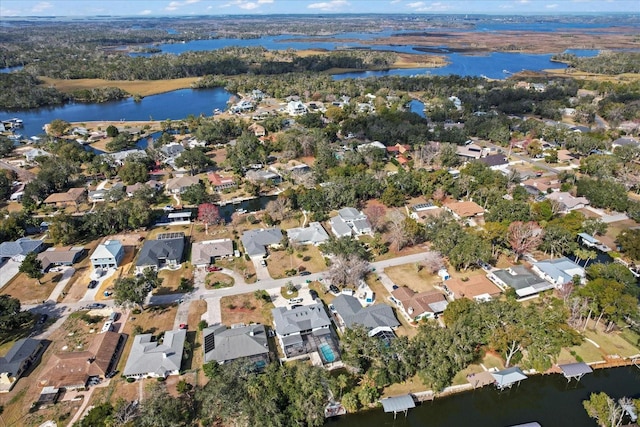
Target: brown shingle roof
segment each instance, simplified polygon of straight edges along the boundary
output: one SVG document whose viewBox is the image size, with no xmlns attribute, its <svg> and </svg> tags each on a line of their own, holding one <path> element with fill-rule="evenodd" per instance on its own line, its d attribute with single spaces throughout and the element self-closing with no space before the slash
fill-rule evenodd
<svg viewBox="0 0 640 427">
<path fill-rule="evenodd" d="M 44 201 L 45 204 L 52 203 L 76 203 L 84 196 L 85 192 L 85 188 L 70 188 L 67 192 L 63 193 L 54 193 L 47 197 Z"/>
<path fill-rule="evenodd" d="M 466 282 L 456 278 L 451 278 L 445 282 L 446 286 L 453 292 L 456 299 L 465 297 L 471 299 L 472 299 L 480 295 L 487 294 L 493 297 L 499 295 L 501 292 L 499 288 L 483 275 L 471 276 Z"/>
<path fill-rule="evenodd" d="M 455 202 L 444 204 L 445 208 L 449 209 L 457 215 L 462 218 L 470 217 L 484 213 L 484 209 L 476 203 L 471 201 L 464 201 L 462 202 Z"/>
</svg>

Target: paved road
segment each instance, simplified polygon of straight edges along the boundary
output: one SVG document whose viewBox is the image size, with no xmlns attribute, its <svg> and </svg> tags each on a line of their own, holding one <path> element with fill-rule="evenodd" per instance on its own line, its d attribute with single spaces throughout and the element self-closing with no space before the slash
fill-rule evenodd
<svg viewBox="0 0 640 427">
<path fill-rule="evenodd" d="M 20 263 L 11 259 L 7 259 L 4 264 L 0 267 L 0 290 L 19 272 Z"/>
</svg>

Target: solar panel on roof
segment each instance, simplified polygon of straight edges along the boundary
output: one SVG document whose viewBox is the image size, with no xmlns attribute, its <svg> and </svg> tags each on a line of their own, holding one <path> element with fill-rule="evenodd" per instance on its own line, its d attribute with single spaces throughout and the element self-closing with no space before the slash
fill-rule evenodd
<svg viewBox="0 0 640 427">
<path fill-rule="evenodd" d="M 204 339 L 204 352 L 207 353 L 212 350 L 215 349 L 215 336 L 212 332 L 212 334 L 208 334 Z"/>
<path fill-rule="evenodd" d="M 171 239 L 184 238 L 184 233 L 180 232 L 171 232 L 167 233 L 159 233 L 156 239 L 159 240 L 166 240 Z"/>
</svg>

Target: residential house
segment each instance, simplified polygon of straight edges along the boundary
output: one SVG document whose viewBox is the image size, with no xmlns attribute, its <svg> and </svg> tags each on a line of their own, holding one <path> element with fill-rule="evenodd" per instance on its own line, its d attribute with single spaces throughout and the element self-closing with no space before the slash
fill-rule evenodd
<svg viewBox="0 0 640 427">
<path fill-rule="evenodd" d="M 347 328 L 351 328 L 357 325 L 360 325 L 366 328 L 372 336 L 383 330 L 391 332 L 401 325 L 396 318 L 392 308 L 386 304 L 377 304 L 363 307 L 358 299 L 350 295 L 344 294 L 339 294 L 332 302 L 339 320 L 342 325 Z"/>
<path fill-rule="evenodd" d="M 267 256 L 267 247 L 276 247 L 281 245 L 283 236 L 281 230 L 277 227 L 266 229 L 260 229 L 248 230 L 243 233 L 241 240 L 246 254 L 253 258 L 262 258 Z"/>
<path fill-rule="evenodd" d="M 208 178 L 215 191 L 219 192 L 237 187 L 237 184 L 232 176 L 223 176 L 214 172 L 208 173 Z"/>
<path fill-rule="evenodd" d="M 179 267 L 182 262 L 185 245 L 184 233 L 162 233 L 158 235 L 156 239 L 146 240 L 141 249 L 136 262 L 136 272 L 142 272 L 147 268 L 151 268 L 158 270 L 166 267 L 175 268 Z"/>
<path fill-rule="evenodd" d="M 456 109 L 456 110 L 461 111 L 462 109 L 462 101 L 456 96 L 451 96 L 447 99 L 450 101 L 451 101 Z"/>
<path fill-rule="evenodd" d="M 436 206 L 433 203 L 429 202 L 427 203 L 420 203 L 412 206 L 411 209 L 410 217 L 416 220 L 423 219 L 430 217 L 439 215 L 443 212 L 443 208 Z"/>
<path fill-rule="evenodd" d="M 396 289 L 391 293 L 397 306 L 404 312 L 406 316 L 418 322 L 421 318 L 434 318 L 446 309 L 448 302 L 444 296 L 439 292 L 434 290 L 417 293 L 405 286 Z"/>
<path fill-rule="evenodd" d="M 203 329 L 204 353 L 204 363 L 215 361 L 221 364 L 241 359 L 245 362 L 253 363 L 257 368 L 261 368 L 270 362 L 267 332 L 264 325 L 258 324 L 252 324 L 247 326 L 233 327 L 229 329 L 224 325 L 219 325 Z"/>
<path fill-rule="evenodd" d="M 546 198 L 559 204 L 560 212 L 567 213 L 573 210 L 581 209 L 589 205 L 590 203 L 588 199 L 584 197 L 573 197 L 570 193 L 566 192 L 552 192 L 546 196 Z"/>
<path fill-rule="evenodd" d="M 37 257 L 41 262 L 43 271 L 47 271 L 51 266 L 71 266 L 84 256 L 85 252 L 85 248 L 81 246 L 74 247 L 66 246 L 67 247 L 49 248 L 43 252 L 39 253 Z"/>
<path fill-rule="evenodd" d="M 123 373 L 124 376 L 130 378 L 145 378 L 150 377 L 161 378 L 165 378 L 170 375 L 178 375 L 180 371 L 186 335 L 186 329 L 180 329 L 175 331 L 168 331 L 164 332 L 162 342 L 155 340 L 153 334 L 144 334 L 136 335 L 127 360 Z"/>
<path fill-rule="evenodd" d="M 40 362 L 40 358 L 46 346 L 46 342 L 42 340 L 38 340 L 30 338 L 22 338 L 15 342 L 4 357 L 0 357 L 0 393 L 4 393 L 9 392 L 19 378 L 30 368 Z"/>
<path fill-rule="evenodd" d="M 125 254 L 124 248 L 120 241 L 116 240 L 106 240 L 105 242 L 97 246 L 90 258 L 93 269 L 100 269 L 117 268 L 120 264 Z"/>
<path fill-rule="evenodd" d="M 532 263 L 532 271 L 540 277 L 554 285 L 558 290 L 565 284 L 572 282 L 574 277 L 578 277 L 581 283 L 586 283 L 586 274 L 584 268 L 566 257 L 554 259 L 536 262 Z"/>
<path fill-rule="evenodd" d="M 122 350 L 126 341 L 126 336 L 112 331 L 101 334 L 95 334 L 87 350 L 79 351 L 62 351 L 55 354 L 50 358 L 46 370 L 41 379 L 42 385 L 58 388 L 75 389 L 84 388 L 91 377 L 105 378 L 111 372 L 115 371 Z"/>
<path fill-rule="evenodd" d="M 514 289 L 518 297 L 522 298 L 534 295 L 540 292 L 554 288 L 554 285 L 541 278 L 526 267 L 518 265 L 505 269 L 492 271 L 487 276 L 491 281 L 503 289 L 510 287 Z"/>
<path fill-rule="evenodd" d="M 34 148 L 34 149 L 27 150 L 24 154 L 25 160 L 29 163 L 34 163 L 38 157 L 47 157 L 51 155 L 51 154 L 43 150 L 38 148 Z"/>
<path fill-rule="evenodd" d="M 230 108 L 231 113 L 241 113 L 253 110 L 254 106 L 252 102 L 249 100 L 241 100 L 235 105 Z"/>
<path fill-rule="evenodd" d="M 364 213 L 354 208 L 348 207 L 338 210 L 338 216 L 330 218 L 330 222 L 332 231 L 336 237 L 341 237 L 349 235 L 354 232 L 356 235 L 371 234 L 372 232 L 372 227 Z M 348 235 L 347 232 L 347 227 L 349 228 Z"/>
<path fill-rule="evenodd" d="M 308 227 L 302 228 L 292 228 L 286 231 L 291 242 L 305 245 L 310 244 L 317 246 L 325 241 L 329 240 L 329 236 L 325 230 L 319 222 L 310 222 Z"/>
<path fill-rule="evenodd" d="M 18 262 L 22 262 L 28 253 L 34 252 L 38 253 L 45 249 L 45 246 L 42 240 L 37 240 L 26 237 L 23 237 L 11 242 L 4 242 L 0 243 L 0 261 L 9 258 Z"/>
<path fill-rule="evenodd" d="M 181 194 L 185 192 L 190 186 L 200 184 L 200 179 L 196 176 L 185 175 L 187 176 L 175 177 L 168 180 L 165 186 L 166 192 L 170 194 Z"/>
<path fill-rule="evenodd" d="M 509 162 L 504 154 L 492 154 L 485 157 L 478 159 L 478 161 L 483 163 L 489 167 L 490 169 L 495 170 L 506 171 L 507 167 L 509 166 Z"/>
<path fill-rule="evenodd" d="M 45 205 L 52 206 L 61 207 L 74 206 L 76 207 L 86 199 L 86 188 L 70 188 L 67 192 L 61 193 L 54 193 L 48 196 L 43 202 Z"/>
<path fill-rule="evenodd" d="M 100 155 L 103 157 L 111 164 L 117 166 L 122 166 L 128 160 L 145 159 L 149 156 L 147 154 L 144 150 L 138 149 L 130 149 L 112 153 L 107 153 Z"/>
<path fill-rule="evenodd" d="M 302 102 L 298 101 L 290 101 L 287 105 L 286 110 L 288 114 L 292 116 L 296 116 L 303 115 L 307 113 L 307 108 Z"/>
<path fill-rule="evenodd" d="M 161 152 L 167 160 L 174 159 L 178 157 L 185 151 L 185 147 L 180 143 L 176 142 L 172 142 L 161 147 L 160 150 Z"/>
<path fill-rule="evenodd" d="M 282 182 L 282 178 L 277 172 L 270 170 L 251 170 L 246 173 L 246 179 L 253 183 L 258 183 L 269 182 L 276 185 Z"/>
<path fill-rule="evenodd" d="M 612 150 L 618 147 L 623 147 L 627 146 L 631 147 L 638 148 L 640 147 L 640 142 L 636 139 L 632 137 L 621 137 L 611 142 L 613 143 L 611 143 Z"/>
<path fill-rule="evenodd" d="M 308 353 L 306 342 L 307 340 L 331 335 L 330 320 L 322 304 L 317 303 L 288 309 L 285 307 L 279 307 L 272 309 L 274 327 L 276 331 L 276 335 L 286 357 L 291 357 Z"/>
<path fill-rule="evenodd" d="M 216 240 L 212 240 L 193 243 L 191 251 L 191 261 L 194 266 L 199 267 L 204 267 L 208 265 L 213 264 L 215 260 L 219 259 L 232 257 L 234 253 L 233 241 L 229 239 L 218 239 Z"/>
<path fill-rule="evenodd" d="M 456 147 L 457 154 L 464 160 L 476 160 L 480 159 L 483 155 L 483 148 L 473 143 L 468 143 L 468 144 L 461 146 Z"/>
<path fill-rule="evenodd" d="M 393 146 L 387 146 L 386 149 L 387 153 L 394 156 L 395 157 L 399 156 L 401 154 L 409 153 L 411 149 L 411 145 L 403 145 L 398 143 Z"/>
<path fill-rule="evenodd" d="M 266 133 L 265 127 L 257 123 L 252 123 L 248 128 L 249 131 L 253 132 L 256 137 L 263 137 L 267 134 Z"/>
<path fill-rule="evenodd" d="M 561 185 L 560 181 L 554 177 L 549 177 L 541 176 L 543 177 L 530 178 L 520 183 L 526 188 L 529 192 L 538 194 L 539 193 L 543 193 L 545 194 L 551 191 L 559 190 Z"/>
<path fill-rule="evenodd" d="M 356 151 L 361 152 L 362 152 L 366 150 L 374 148 L 375 149 L 385 150 L 386 152 L 387 147 L 382 143 L 378 141 L 374 141 L 370 143 L 361 144 L 356 147 Z"/>
<path fill-rule="evenodd" d="M 466 298 L 478 301 L 487 301 L 497 297 L 502 293 L 501 289 L 483 275 L 470 276 L 466 281 L 456 278 L 449 278 L 443 285 L 443 287 L 450 297 L 454 299 Z"/>
<path fill-rule="evenodd" d="M 453 202 L 444 204 L 444 209 L 452 213 L 455 218 L 459 220 L 464 219 L 481 217 L 484 213 L 484 209 L 479 205 L 472 201 L 457 201 Z"/>
<path fill-rule="evenodd" d="M 193 137 L 184 141 L 187 145 L 188 147 L 192 149 L 198 147 L 202 148 L 206 146 L 206 141 L 203 140 L 201 141 L 194 137 Z"/>
<path fill-rule="evenodd" d="M 126 185 L 125 191 L 128 197 L 133 197 L 134 193 L 145 188 L 149 188 L 157 192 L 161 190 L 163 186 L 161 182 L 154 180 L 150 180 L 145 183 L 138 183 L 131 185 Z"/>
</svg>

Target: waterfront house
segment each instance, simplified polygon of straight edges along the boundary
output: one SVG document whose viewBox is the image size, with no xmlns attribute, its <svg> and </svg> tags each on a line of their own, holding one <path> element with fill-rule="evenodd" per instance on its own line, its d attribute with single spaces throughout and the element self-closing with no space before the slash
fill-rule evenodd
<svg viewBox="0 0 640 427">
<path fill-rule="evenodd" d="M 562 258 L 554 259 L 536 262 L 532 263 L 532 271 L 540 277 L 553 285 L 558 289 L 559 289 L 565 284 L 572 282 L 574 277 L 578 276 L 580 283 L 586 283 L 586 274 L 584 268 L 566 257 Z"/>
<path fill-rule="evenodd" d="M 120 241 L 116 240 L 107 240 L 104 242 L 97 246 L 90 258 L 93 269 L 100 269 L 117 268 L 120 264 L 125 254 L 124 248 Z"/>
<path fill-rule="evenodd" d="M 51 155 L 51 154 L 43 150 L 38 148 L 34 148 L 34 149 L 27 150 L 24 154 L 25 160 L 29 163 L 34 163 L 38 157 L 47 157 Z"/>
<path fill-rule="evenodd" d="M 267 247 L 279 247 L 282 243 L 282 238 L 283 236 L 281 230 L 277 227 L 266 229 L 262 229 L 248 230 L 243 233 L 241 240 L 246 254 L 253 258 L 262 258 L 267 256 Z"/>
<path fill-rule="evenodd" d="M 200 184 L 200 179 L 196 176 L 188 176 L 176 177 L 172 178 L 168 180 L 165 186 L 165 189 L 168 194 L 181 194 L 185 192 L 190 186 Z"/>
<path fill-rule="evenodd" d="M 280 184 L 282 182 L 282 178 L 277 172 L 270 170 L 251 170 L 246 173 L 246 179 L 253 183 L 263 183 L 268 182 L 274 185 Z"/>
<path fill-rule="evenodd" d="M 211 240 L 199 242 L 195 242 L 192 244 L 191 255 L 191 261 L 194 266 L 199 267 L 204 267 L 213 263 L 218 259 L 229 258 L 233 256 L 234 252 L 233 245 L 233 241 L 229 239 L 219 239 L 215 240 Z"/>
<path fill-rule="evenodd" d="M 392 295 L 397 306 L 404 312 L 406 316 L 418 322 L 421 318 L 434 318 L 446 309 L 448 302 L 444 296 L 439 292 L 434 290 L 417 293 L 405 286 L 393 290 Z"/>
<path fill-rule="evenodd" d="M 352 328 L 357 325 L 363 326 L 369 331 L 371 336 L 383 330 L 391 332 L 397 328 L 400 324 L 394 315 L 393 310 L 389 305 L 383 303 L 363 307 L 358 299 L 350 295 L 345 294 L 341 294 L 332 301 L 340 324 L 347 328 Z"/>
<path fill-rule="evenodd" d="M 41 261 L 43 272 L 54 266 L 71 266 L 83 257 L 85 253 L 85 248 L 81 246 L 74 247 L 66 246 L 67 247 L 62 247 L 54 248 L 56 247 L 49 248 L 45 251 L 38 254 L 37 258 Z"/>
<path fill-rule="evenodd" d="M 107 153 L 100 155 L 106 159 L 109 164 L 116 166 L 122 166 L 128 160 L 144 160 L 148 158 L 147 154 L 144 150 L 138 149 L 130 149 L 112 153 Z"/>
<path fill-rule="evenodd" d="M 127 360 L 123 373 L 126 378 L 146 378 L 150 377 L 159 378 L 165 378 L 170 375 L 178 375 L 180 371 L 186 335 L 186 329 L 180 329 L 175 331 L 166 331 L 163 336 L 162 341 L 157 340 L 153 334 L 144 334 L 136 335 Z"/>
<path fill-rule="evenodd" d="M 310 244 L 316 246 L 329 240 L 329 236 L 325 230 L 319 222 L 310 222 L 306 228 L 292 228 L 286 231 L 291 242 L 305 245 Z"/>
<path fill-rule="evenodd" d="M 61 207 L 74 206 L 76 207 L 86 199 L 86 195 L 87 193 L 85 188 L 70 188 L 67 192 L 61 193 L 54 193 L 48 196 L 43 202 L 44 205 L 51 206 Z"/>
<path fill-rule="evenodd" d="M 249 131 L 253 132 L 256 137 L 263 137 L 266 135 L 266 131 L 264 127 L 261 125 L 257 123 L 252 123 L 248 128 Z"/>
<path fill-rule="evenodd" d="M 141 249 L 136 262 L 136 272 L 142 272 L 147 268 L 151 268 L 157 270 L 167 267 L 172 268 L 178 268 L 182 262 L 185 245 L 184 233 L 177 233 L 162 233 L 158 235 L 156 239 L 145 241 Z"/>
<path fill-rule="evenodd" d="M 207 176 L 209 180 L 215 191 L 219 192 L 237 187 L 237 184 L 232 176 L 223 176 L 214 172 L 210 172 Z"/>
<path fill-rule="evenodd" d="M 0 393 L 5 393 L 10 391 L 20 377 L 32 367 L 40 362 L 40 358 L 46 346 L 46 342 L 42 340 L 38 340 L 30 338 L 23 338 L 16 341 L 4 357 L 0 357 Z"/>
<path fill-rule="evenodd" d="M 87 350 L 77 351 L 61 351 L 55 354 L 49 359 L 46 370 L 43 374 L 41 380 L 42 385 L 58 388 L 73 389 L 85 388 L 91 377 L 105 378 L 108 374 L 116 369 L 119 357 L 126 341 L 126 336 L 115 332 L 108 332 L 94 335 L 90 345 Z"/>
<path fill-rule="evenodd" d="M 34 252 L 38 253 L 45 249 L 45 246 L 42 240 L 27 238 L 26 236 L 13 241 L 0 243 L 0 260 L 9 259 L 9 258 L 17 262 L 22 262 L 28 253 Z"/>
<path fill-rule="evenodd" d="M 241 359 L 245 362 L 253 363 L 257 368 L 261 368 L 265 366 L 269 363 L 269 349 L 266 329 L 264 325 L 258 324 L 253 324 L 246 326 L 233 327 L 229 329 L 224 325 L 217 325 L 203 329 L 204 355 L 204 363 L 215 361 L 222 364 Z"/>
<path fill-rule="evenodd" d="M 330 336 L 331 332 L 330 326 L 331 322 L 322 304 L 317 303 L 312 305 L 301 306 L 289 309 L 285 307 L 279 307 L 272 309 L 274 327 L 276 331 L 276 335 L 283 351 L 286 357 L 292 357 L 308 353 L 306 342 L 324 336 Z"/>
<path fill-rule="evenodd" d="M 554 285 L 541 278 L 526 267 L 518 265 L 505 269 L 497 270 L 490 272 L 487 276 L 490 280 L 502 289 L 509 287 L 513 288 L 519 298 L 522 298 L 534 295 L 540 292 L 554 288 Z"/>
<path fill-rule="evenodd" d="M 163 188 L 163 184 L 161 182 L 154 180 L 150 180 L 145 183 L 138 183 L 131 185 L 126 185 L 125 191 L 128 197 L 133 197 L 135 192 L 143 189 L 147 188 L 151 189 L 155 191 L 159 191 Z"/>
</svg>

